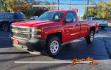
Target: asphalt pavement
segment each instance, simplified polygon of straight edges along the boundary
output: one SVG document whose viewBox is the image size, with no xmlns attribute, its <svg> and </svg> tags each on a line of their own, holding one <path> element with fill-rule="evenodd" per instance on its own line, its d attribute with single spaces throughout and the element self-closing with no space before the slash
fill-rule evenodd
<svg viewBox="0 0 111 70">
<path fill-rule="evenodd" d="M 87 45 L 84 39 L 83 38 L 78 40 L 76 40 L 73 42 L 63 46 L 63 50 L 62 48 L 60 55 L 58 57 L 54 58 L 48 56 L 43 54 L 44 55 L 33 55 L 26 52 L 20 51 L 13 47 L 12 47 L 11 43 L 10 34 L 9 32 L 4 32 L 0 31 L 0 70 L 111 70 L 111 59 L 110 61 L 111 57 L 111 28 L 107 28 L 107 29 L 99 31 L 100 32 L 96 33 L 94 41 L 92 45 Z M 86 57 L 91 57 L 98 61 L 100 61 L 100 63 L 99 64 L 94 66 L 87 64 L 81 64 L 73 65 L 66 63 L 67 64 L 63 63 L 64 64 L 60 63 L 54 64 L 55 63 L 50 64 L 48 63 L 42 64 L 38 63 L 40 64 L 31 64 L 27 63 L 21 64 L 14 63 L 14 61 L 53 61 L 64 60 L 68 61 L 66 60 L 71 60 L 75 58 L 81 59 L 84 58 L 88 58 Z"/>
</svg>

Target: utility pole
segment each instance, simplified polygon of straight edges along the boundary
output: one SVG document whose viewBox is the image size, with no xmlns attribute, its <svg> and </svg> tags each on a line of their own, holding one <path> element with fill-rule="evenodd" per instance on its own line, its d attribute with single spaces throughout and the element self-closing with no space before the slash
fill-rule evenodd
<svg viewBox="0 0 111 70">
<path fill-rule="evenodd" d="M 72 9 L 71 4 L 71 0 L 70 1 L 70 9 Z"/>
<path fill-rule="evenodd" d="M 89 0 L 87 0 L 87 9 L 86 10 L 87 14 L 88 14 L 89 2 Z"/>
<path fill-rule="evenodd" d="M 58 11 L 59 9 L 59 4 L 60 0 L 58 0 Z"/>
</svg>

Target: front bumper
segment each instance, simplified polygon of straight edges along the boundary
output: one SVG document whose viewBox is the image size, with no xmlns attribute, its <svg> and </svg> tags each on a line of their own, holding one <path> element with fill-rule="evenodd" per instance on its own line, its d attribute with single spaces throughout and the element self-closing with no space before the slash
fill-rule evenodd
<svg viewBox="0 0 111 70">
<path fill-rule="evenodd" d="M 13 37 L 12 38 L 12 42 L 13 46 L 20 50 L 25 51 L 41 51 L 45 49 L 45 40 L 39 39 L 34 39 L 26 40 Z"/>
</svg>

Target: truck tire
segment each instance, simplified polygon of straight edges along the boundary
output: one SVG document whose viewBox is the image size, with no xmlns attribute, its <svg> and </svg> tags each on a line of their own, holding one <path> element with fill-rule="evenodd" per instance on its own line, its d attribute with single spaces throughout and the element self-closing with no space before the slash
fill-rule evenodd
<svg viewBox="0 0 111 70">
<path fill-rule="evenodd" d="M 2 23 L 2 31 L 6 31 L 5 32 L 9 31 L 9 27 L 11 27 L 9 25 L 4 23 L 3 25 Z"/>
<path fill-rule="evenodd" d="M 47 45 L 47 51 L 48 55 L 53 57 L 58 55 L 60 51 L 61 43 L 59 38 L 55 36 L 52 36 L 52 38 L 51 36 L 49 40 L 48 38 Z"/>
<path fill-rule="evenodd" d="M 89 34 L 86 38 L 87 45 L 88 44 L 92 44 L 94 40 L 94 36 L 95 32 L 94 30 L 91 30 Z"/>
</svg>

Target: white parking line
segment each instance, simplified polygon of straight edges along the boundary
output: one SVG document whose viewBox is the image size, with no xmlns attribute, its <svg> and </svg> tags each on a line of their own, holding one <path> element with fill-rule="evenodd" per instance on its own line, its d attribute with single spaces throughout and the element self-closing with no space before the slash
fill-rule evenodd
<svg viewBox="0 0 111 70">
<path fill-rule="evenodd" d="M 41 63 L 41 64 L 48 63 L 52 64 L 61 63 L 66 63 L 70 64 L 74 61 L 63 60 L 59 60 L 57 61 L 14 61 L 14 63 L 22 63 L 20 64 L 25 63 L 38 63 L 36 64 Z M 92 62 L 93 61 L 81 61 L 80 64 L 88 64 Z"/>
<path fill-rule="evenodd" d="M 59 64 L 63 63 L 64 65 L 64 63 L 68 64 L 72 64 L 74 62 L 70 60 L 57 60 L 55 61 L 14 61 L 14 63 L 21 64 L 25 64 L 23 63 L 28 64 L 44 64 L 48 63 L 49 64 L 56 64 L 61 63 Z M 95 61 L 99 64 L 111 64 L 111 60 L 97 60 Z M 93 61 L 82 61 L 80 62 L 78 63 L 80 64 L 89 64 Z"/>
</svg>

